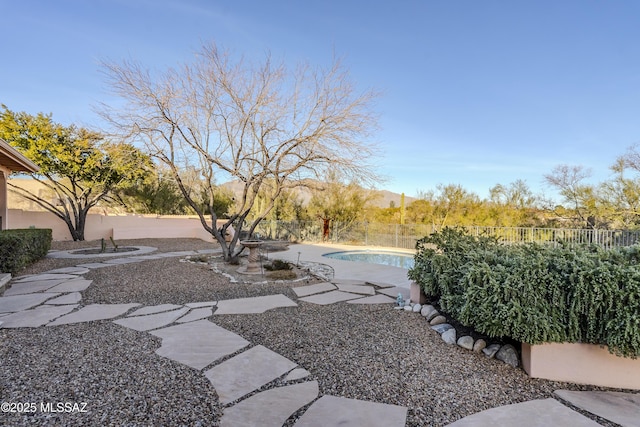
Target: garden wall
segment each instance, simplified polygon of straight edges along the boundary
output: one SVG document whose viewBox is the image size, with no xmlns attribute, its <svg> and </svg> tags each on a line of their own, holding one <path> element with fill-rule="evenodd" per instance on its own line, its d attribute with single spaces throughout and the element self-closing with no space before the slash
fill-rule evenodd
<svg viewBox="0 0 640 427">
<path fill-rule="evenodd" d="M 125 239 L 158 238 L 197 238 L 207 241 L 214 241 L 213 237 L 205 231 L 198 217 L 192 216 L 167 216 L 130 214 L 122 215 L 88 214 L 85 230 L 85 239 L 89 241 L 112 237 L 116 240 Z M 8 214 L 10 227 L 14 229 L 35 227 L 53 229 L 53 241 L 61 241 L 72 240 L 71 236 L 65 223 L 54 215 L 48 212 L 23 211 L 16 209 L 9 209 Z M 220 226 L 224 221 L 219 221 Z"/>
<path fill-rule="evenodd" d="M 561 343 L 548 343 L 537 345 L 522 343 L 522 358 L 523 368 L 531 377 L 559 381 L 602 386 L 616 388 L 622 388 L 640 390 L 640 359 L 634 359 L 615 356 L 609 352 L 607 348 L 591 344 Z"/>
</svg>

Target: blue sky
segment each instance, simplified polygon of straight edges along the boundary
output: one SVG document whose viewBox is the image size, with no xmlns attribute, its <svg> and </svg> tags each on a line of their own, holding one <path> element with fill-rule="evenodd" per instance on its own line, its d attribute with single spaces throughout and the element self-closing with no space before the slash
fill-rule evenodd
<svg viewBox="0 0 640 427">
<path fill-rule="evenodd" d="M 543 183 L 543 175 L 559 164 L 583 165 L 592 169 L 594 183 L 608 178 L 608 166 L 631 145 L 640 142 L 640 1 L 551 0 L 483 0 L 361 1 L 345 0 L 305 1 L 125 0 L 0 0 L 3 63 L 0 67 L 0 101 L 15 111 L 52 113 L 55 121 L 86 126 L 102 126 L 92 107 L 110 98 L 98 65 L 101 60 L 135 59 L 153 68 L 165 68 L 191 59 L 204 42 L 213 41 L 248 57 L 261 59 L 267 50 L 277 59 L 293 64 L 303 61 L 328 67 L 334 53 L 340 57 L 361 89 L 373 88 L 384 93 L 376 105 L 382 128 L 374 136 L 385 152 L 380 169 L 391 179 L 380 187 L 410 195 L 435 188 L 437 184 L 459 184 L 485 198 L 491 186 L 523 179 L 532 189 L 554 195 Z"/>
</svg>

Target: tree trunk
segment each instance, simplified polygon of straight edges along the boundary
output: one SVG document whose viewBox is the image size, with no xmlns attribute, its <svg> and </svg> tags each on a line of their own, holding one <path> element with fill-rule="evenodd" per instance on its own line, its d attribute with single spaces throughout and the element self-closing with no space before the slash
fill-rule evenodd
<svg viewBox="0 0 640 427">
<path fill-rule="evenodd" d="M 85 239 L 85 231 L 86 219 L 88 212 L 87 210 L 83 209 L 79 211 L 78 220 L 78 221 L 76 225 L 76 231 L 78 238 L 77 240 L 82 241 L 86 240 Z"/>
<path fill-rule="evenodd" d="M 76 222 L 75 226 L 69 215 L 67 215 L 63 219 L 67 226 L 69 230 L 71 236 L 74 241 L 85 241 L 85 228 L 87 212 L 83 210 L 80 210 L 76 218 Z"/>
</svg>

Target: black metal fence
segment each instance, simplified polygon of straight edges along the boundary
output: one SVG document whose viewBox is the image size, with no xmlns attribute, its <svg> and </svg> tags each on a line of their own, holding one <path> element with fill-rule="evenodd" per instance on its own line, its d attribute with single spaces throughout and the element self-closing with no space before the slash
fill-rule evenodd
<svg viewBox="0 0 640 427">
<path fill-rule="evenodd" d="M 633 245 L 640 242 L 640 231 L 617 230 L 576 229 L 519 227 L 490 227 L 470 226 L 465 228 L 472 234 L 478 236 L 493 236 L 506 243 L 517 243 L 532 242 L 557 245 L 562 243 L 575 244 L 592 243 L 608 248 Z M 405 225 L 358 222 L 351 223 L 331 222 L 328 240 L 334 243 L 357 245 L 392 247 L 414 249 L 417 240 L 434 232 L 438 228 L 424 224 L 411 224 Z M 261 222 L 254 232 L 260 237 L 269 239 L 302 242 L 321 242 L 323 238 L 322 221 L 272 221 Z"/>
</svg>

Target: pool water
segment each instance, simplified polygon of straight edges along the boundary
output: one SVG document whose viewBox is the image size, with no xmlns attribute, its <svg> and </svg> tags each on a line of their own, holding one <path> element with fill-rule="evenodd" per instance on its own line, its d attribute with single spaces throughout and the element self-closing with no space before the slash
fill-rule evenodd
<svg viewBox="0 0 640 427">
<path fill-rule="evenodd" d="M 353 261 L 385 265 L 409 269 L 414 266 L 414 256 L 410 254 L 405 254 L 396 252 L 392 252 L 368 250 L 364 250 L 360 251 L 345 251 L 323 254 L 324 257 L 341 260 L 349 261 Z"/>
</svg>

